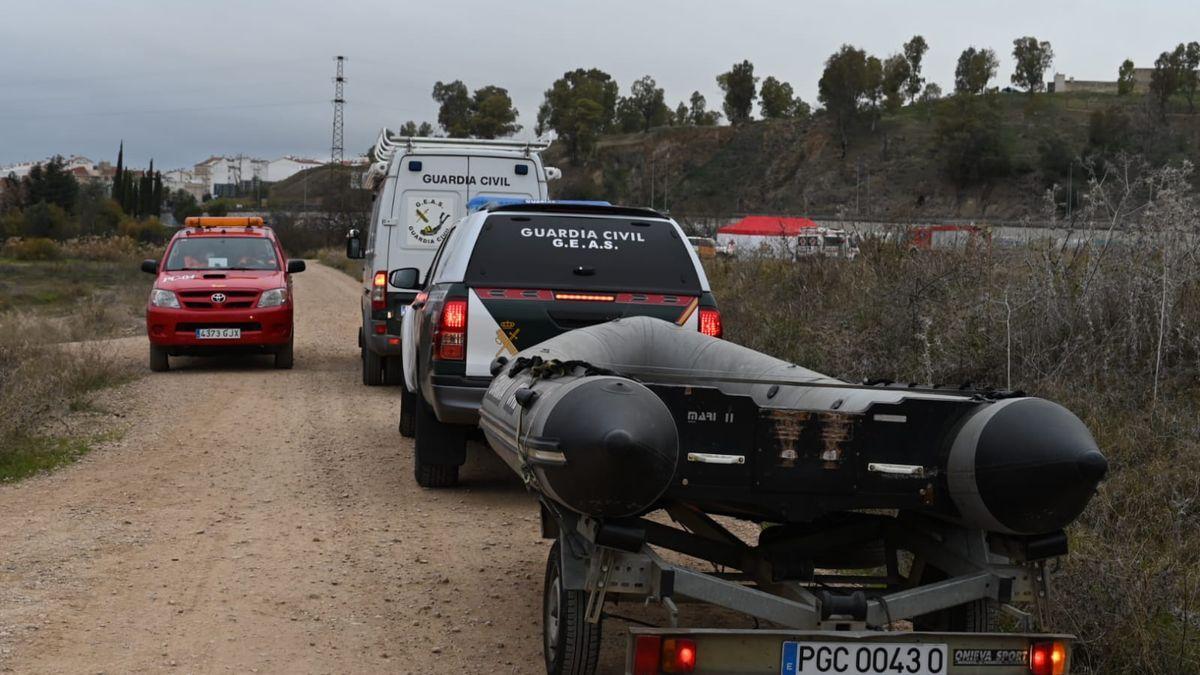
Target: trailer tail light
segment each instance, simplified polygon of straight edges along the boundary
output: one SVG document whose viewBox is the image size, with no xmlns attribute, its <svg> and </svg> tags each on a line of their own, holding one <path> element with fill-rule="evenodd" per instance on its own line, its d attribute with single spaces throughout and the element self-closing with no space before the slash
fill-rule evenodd
<svg viewBox="0 0 1200 675">
<path fill-rule="evenodd" d="M 641 635 L 636 638 L 634 657 L 633 675 L 658 675 L 661 659 L 661 647 L 662 641 L 661 637 L 653 635 Z"/>
<path fill-rule="evenodd" d="M 371 306 L 372 310 L 381 310 L 386 309 L 387 277 L 386 271 L 376 271 L 373 278 L 371 294 Z"/>
<path fill-rule="evenodd" d="M 718 310 L 709 308 L 701 308 L 699 311 L 699 331 L 703 334 L 713 337 L 718 338 L 722 337 L 723 329 L 720 312 Z"/>
<path fill-rule="evenodd" d="M 696 644 L 693 640 L 669 638 L 662 641 L 661 671 L 665 673 L 690 673 L 695 671 L 697 656 Z"/>
<path fill-rule="evenodd" d="M 434 353 L 438 360 L 461 361 L 465 356 L 465 349 L 467 322 L 467 301 L 463 299 L 452 299 L 446 301 L 442 308 L 433 338 Z"/>
<path fill-rule="evenodd" d="M 1029 656 L 1029 669 L 1032 675 L 1063 675 L 1065 672 L 1067 656 L 1064 642 L 1053 641 L 1055 642 L 1036 642 L 1031 645 Z"/>
</svg>

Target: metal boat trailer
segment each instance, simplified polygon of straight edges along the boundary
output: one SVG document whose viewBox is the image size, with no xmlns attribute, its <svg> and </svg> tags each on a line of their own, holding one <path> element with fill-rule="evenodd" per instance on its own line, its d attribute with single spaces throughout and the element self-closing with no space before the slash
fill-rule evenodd
<svg viewBox="0 0 1200 675">
<path fill-rule="evenodd" d="M 1063 532 L 1033 538 L 1003 536 L 911 514 L 855 513 L 818 527 L 766 526 L 752 547 L 708 514 L 679 501 L 662 505 L 673 526 L 643 517 L 601 522 L 542 499 L 542 536 L 556 540 L 547 564 L 543 619 L 548 673 L 595 673 L 606 603 L 634 601 L 666 610 L 665 626 L 631 629 L 626 666 L 627 673 L 693 672 L 698 673 L 965 673 L 1061 675 L 1068 672 L 1071 636 L 1032 633 L 1050 597 L 1046 561 L 1067 551 Z M 753 618 L 754 630 L 680 628 L 680 603 L 704 603 Z M 679 554 L 713 566 L 712 573 L 667 560 Z M 1023 633 L 997 633 L 997 618 L 1002 611 Z M 905 620 L 922 630 L 907 629 Z"/>
</svg>

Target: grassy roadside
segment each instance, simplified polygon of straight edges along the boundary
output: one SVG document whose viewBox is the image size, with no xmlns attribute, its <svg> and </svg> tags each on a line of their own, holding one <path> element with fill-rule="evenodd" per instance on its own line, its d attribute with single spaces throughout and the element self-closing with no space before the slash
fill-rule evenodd
<svg viewBox="0 0 1200 675">
<path fill-rule="evenodd" d="M 362 269 L 362 265 L 361 261 L 349 259 L 345 255 L 345 251 L 339 248 L 323 248 L 316 251 L 315 258 L 322 264 L 337 269 L 343 272 L 356 280 L 361 279 Z"/>
<path fill-rule="evenodd" d="M 120 363 L 99 339 L 137 335 L 150 279 L 138 270 L 137 261 L 155 253 L 130 241 L 115 239 L 62 243 L 50 260 L 19 260 L 3 255 L 12 251 L 11 245 L 0 248 L 0 411 L 0 484 L 16 480 L 72 462 L 112 436 L 95 433 L 93 424 L 72 424 L 72 416 L 97 412 L 92 399 L 97 391 L 132 380 L 136 373 L 126 364 Z"/>
</svg>

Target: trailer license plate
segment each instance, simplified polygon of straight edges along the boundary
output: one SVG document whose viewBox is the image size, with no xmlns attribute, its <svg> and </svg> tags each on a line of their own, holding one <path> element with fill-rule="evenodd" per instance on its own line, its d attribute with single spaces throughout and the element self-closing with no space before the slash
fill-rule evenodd
<svg viewBox="0 0 1200 675">
<path fill-rule="evenodd" d="M 196 339 L 239 339 L 241 336 L 241 328 L 198 328 L 196 331 Z"/>
<path fill-rule="evenodd" d="M 804 642 L 786 641 L 783 645 L 780 675 L 944 675 L 947 671 L 947 646 L 942 644 L 893 644 L 838 642 Z"/>
</svg>

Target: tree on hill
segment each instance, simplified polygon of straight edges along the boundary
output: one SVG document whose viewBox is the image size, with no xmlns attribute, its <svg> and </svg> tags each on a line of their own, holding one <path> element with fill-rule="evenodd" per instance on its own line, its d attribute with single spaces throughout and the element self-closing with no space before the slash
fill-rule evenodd
<svg viewBox="0 0 1200 675">
<path fill-rule="evenodd" d="M 625 97 L 621 97 L 617 102 L 615 128 L 622 133 L 635 133 L 643 130 L 643 119 L 635 103 L 631 98 Z"/>
<path fill-rule="evenodd" d="M 1181 79 L 1180 87 L 1188 101 L 1190 112 L 1195 112 L 1194 100 L 1200 79 L 1200 75 L 1197 71 L 1200 66 L 1200 42 L 1193 41 L 1186 44 L 1183 60 L 1183 67 L 1180 73 Z"/>
<path fill-rule="evenodd" d="M 903 45 L 903 53 L 909 67 L 909 72 L 904 89 L 911 103 L 915 101 L 922 92 L 925 81 L 921 74 L 923 56 L 928 51 L 928 46 L 924 38 L 920 35 L 916 35 Z"/>
<path fill-rule="evenodd" d="M 922 102 L 926 102 L 937 101 L 943 97 L 943 92 L 941 86 L 934 82 L 930 82 L 925 85 L 925 87 L 919 99 Z"/>
<path fill-rule="evenodd" d="M 647 131 L 654 127 L 666 125 L 672 113 L 664 101 L 665 97 L 663 89 L 658 87 L 652 76 L 646 75 L 631 84 L 631 94 L 627 99 L 623 99 L 640 121 L 638 130 Z"/>
<path fill-rule="evenodd" d="M 1013 56 L 1016 63 L 1015 70 L 1011 77 L 1011 82 L 1031 94 L 1044 89 L 1044 72 L 1051 67 L 1054 55 L 1050 43 L 1046 41 L 1039 42 L 1035 37 L 1027 36 L 1013 40 Z"/>
<path fill-rule="evenodd" d="M 688 106 L 682 100 L 676 108 L 672 116 L 671 124 L 675 126 L 689 126 Z"/>
<path fill-rule="evenodd" d="M 874 56 L 867 56 L 866 61 L 865 78 L 865 94 L 870 113 L 872 131 L 874 131 L 875 125 L 879 115 L 880 102 L 883 97 L 883 65 L 879 58 Z"/>
<path fill-rule="evenodd" d="M 844 44 L 840 50 L 827 59 L 823 73 L 818 84 L 819 98 L 832 120 L 838 132 L 842 158 L 846 156 L 849 130 L 859 114 L 862 102 L 867 94 L 868 79 L 867 72 L 867 58 L 864 51 Z"/>
<path fill-rule="evenodd" d="M 716 79 L 718 84 L 724 93 L 723 109 L 731 124 L 740 124 L 751 120 L 753 103 L 757 95 L 756 91 L 758 78 L 754 76 L 754 68 L 752 63 L 744 59 L 741 63 L 734 64 L 730 71 L 718 75 Z"/>
<path fill-rule="evenodd" d="M 795 111 L 795 100 L 793 88 L 789 83 L 780 81 L 771 75 L 763 80 L 760 91 L 760 108 L 763 118 L 770 119 L 777 119 L 791 117 Z"/>
<path fill-rule="evenodd" d="M 998 66 L 998 62 L 993 50 L 989 48 L 976 49 L 970 46 L 961 53 L 957 63 L 955 74 L 955 93 L 960 94 L 979 94 L 984 92 L 989 81 L 995 76 Z"/>
<path fill-rule="evenodd" d="M 475 90 L 470 107 L 470 121 L 469 125 L 472 135 L 478 138 L 489 139 L 511 135 L 521 129 L 521 125 L 515 123 L 519 113 L 513 106 L 512 100 L 505 88 L 489 85 Z"/>
<path fill-rule="evenodd" d="M 1167 105 L 1172 97 L 1181 89 L 1184 65 L 1186 60 L 1186 46 L 1180 43 L 1173 52 L 1162 52 L 1155 62 L 1154 70 L 1151 75 L 1150 94 L 1158 109 L 1161 116 L 1165 119 Z"/>
<path fill-rule="evenodd" d="M 689 124 L 696 126 L 715 126 L 720 122 L 721 115 L 718 111 L 708 111 L 706 99 L 700 92 L 694 91 L 689 100 L 690 104 L 688 115 Z"/>
<path fill-rule="evenodd" d="M 902 107 L 907 91 L 907 86 L 911 76 L 911 66 L 907 58 L 900 54 L 893 54 L 883 64 L 882 92 L 886 109 L 891 112 L 895 112 Z"/>
<path fill-rule="evenodd" d="M 433 126 L 428 122 L 421 122 L 418 126 L 418 123 L 410 120 L 401 125 L 399 132 L 401 136 L 418 137 L 428 137 L 433 135 Z"/>
<path fill-rule="evenodd" d="M 566 72 L 545 93 L 544 100 L 538 111 L 536 132 L 539 136 L 552 129 L 567 146 L 569 156 L 572 162 L 591 151 L 597 136 L 610 128 L 614 121 L 618 96 L 618 85 L 608 74 L 597 69 L 580 69 Z"/>
<path fill-rule="evenodd" d="M 1135 82 L 1134 78 L 1135 66 L 1133 60 L 1127 59 L 1119 66 L 1117 83 L 1119 96 L 1125 96 L 1133 93 Z"/>
<path fill-rule="evenodd" d="M 439 104 L 438 123 L 451 138 L 461 138 L 469 136 L 471 131 L 471 111 L 472 101 L 466 85 L 460 79 L 449 83 L 436 82 L 432 92 L 433 99 Z"/>
</svg>

